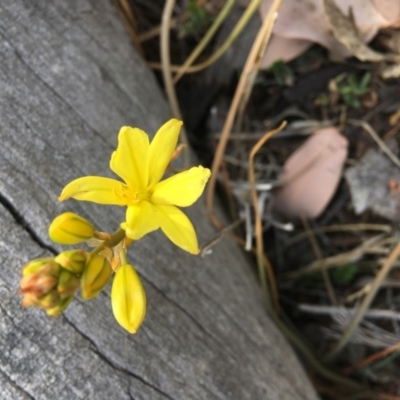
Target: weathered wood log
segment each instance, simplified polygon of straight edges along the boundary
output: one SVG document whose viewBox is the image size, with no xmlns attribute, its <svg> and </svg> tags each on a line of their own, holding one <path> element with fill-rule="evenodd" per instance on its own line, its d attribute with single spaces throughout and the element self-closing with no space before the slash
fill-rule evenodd
<svg viewBox="0 0 400 400">
<path fill-rule="evenodd" d="M 115 147 L 120 126 L 129 124 L 153 132 L 169 117 L 168 109 L 151 73 L 135 52 L 113 7 L 107 0 L 53 1 L 1 0 L 0 5 L 0 257 L 0 399 L 252 399 L 315 399 L 316 395 L 290 347 L 266 314 L 257 280 L 241 250 L 229 240 L 224 241 L 206 258 L 194 257 L 176 248 L 159 233 L 149 235 L 131 248 L 129 256 L 143 280 L 148 299 L 148 310 L 145 323 L 136 335 L 129 335 L 113 320 L 108 289 L 94 300 L 84 303 L 78 297 L 59 319 L 49 319 L 41 310 L 21 308 L 18 290 L 21 266 L 30 259 L 55 254 L 62 249 L 48 240 L 47 226 L 56 215 L 65 210 L 72 210 L 94 221 L 98 229 L 113 231 L 123 218 L 124 209 L 72 201 L 58 203 L 57 197 L 64 185 L 76 177 L 93 174 L 109 176 L 108 160 Z M 200 202 L 187 211 L 197 229 L 200 243 L 204 243 L 215 234 L 205 215 L 204 202 Z"/>
</svg>

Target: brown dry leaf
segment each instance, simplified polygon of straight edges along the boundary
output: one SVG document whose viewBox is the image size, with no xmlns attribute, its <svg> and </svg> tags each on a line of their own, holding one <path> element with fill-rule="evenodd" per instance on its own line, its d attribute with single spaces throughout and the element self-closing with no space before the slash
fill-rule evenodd
<svg viewBox="0 0 400 400">
<path fill-rule="evenodd" d="M 336 4 L 334 0 L 323 0 L 325 14 L 333 31 L 334 35 L 338 41 L 345 45 L 348 50 L 361 61 L 367 61 L 378 62 L 387 60 L 394 61 L 394 56 L 389 54 L 387 55 L 379 53 L 369 48 L 359 37 L 353 18 L 352 12 L 351 10 L 349 16 L 345 15 Z"/>
<path fill-rule="evenodd" d="M 301 47 L 305 47 L 303 42 L 318 43 L 330 50 L 336 58 L 344 58 L 352 55 L 350 51 L 334 37 L 324 11 L 322 0 L 285 0 L 281 5 L 273 31 L 272 42 L 276 36 L 295 41 L 292 45 L 284 45 L 290 47 L 293 57 L 288 56 L 285 49 L 277 46 L 268 48 L 261 68 L 267 68 L 274 62 L 278 60 L 291 60 L 301 52 Z M 358 35 L 363 43 L 368 43 L 377 33 L 379 29 L 398 25 L 400 20 L 400 13 L 399 0 L 336 0 L 337 5 L 344 15 L 348 15 L 350 7 L 353 11 Z M 263 0 L 260 6 L 261 18 L 264 18 L 270 7 L 272 0 Z M 295 46 L 298 50 L 294 51 Z"/>
<path fill-rule="evenodd" d="M 400 30 L 385 30 L 379 37 L 382 44 L 392 52 L 395 53 L 400 54 Z M 399 0 L 399 4 L 400 6 L 400 2 Z"/>
<path fill-rule="evenodd" d="M 317 218 L 325 209 L 335 192 L 341 177 L 343 166 L 347 156 L 348 141 L 335 127 L 320 129 L 313 135 L 289 157 L 285 164 L 281 178 L 285 185 L 274 196 L 274 207 L 277 212 L 289 217 L 297 217 L 304 215 L 310 218 Z"/>
<path fill-rule="evenodd" d="M 380 73 L 381 77 L 385 79 L 391 79 L 400 77 L 400 64 L 394 64 L 384 68 Z"/>
<path fill-rule="evenodd" d="M 349 186 L 355 213 L 360 214 L 368 209 L 372 209 L 375 213 L 390 220 L 400 221 L 400 192 L 398 188 L 400 184 L 400 170 L 393 167 L 393 163 L 381 150 L 377 149 L 369 152 L 360 159 L 355 166 L 348 168 L 344 174 Z M 387 145 L 392 152 L 398 156 L 399 149 L 395 138 L 387 141 Z"/>
<path fill-rule="evenodd" d="M 306 40 L 285 38 L 277 35 L 273 35 L 270 40 L 268 45 L 268 49 L 262 62 L 262 64 L 267 66 L 271 65 L 277 60 L 275 56 L 279 54 L 280 60 L 284 62 L 290 61 L 305 52 L 308 48 L 312 46 L 312 42 Z"/>
</svg>

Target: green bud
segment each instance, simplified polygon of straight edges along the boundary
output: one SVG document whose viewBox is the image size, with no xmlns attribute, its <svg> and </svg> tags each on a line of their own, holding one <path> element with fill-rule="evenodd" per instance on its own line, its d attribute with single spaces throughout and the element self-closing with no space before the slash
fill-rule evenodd
<svg viewBox="0 0 400 400">
<path fill-rule="evenodd" d="M 60 301 L 57 306 L 54 307 L 46 310 L 46 313 L 50 316 L 54 317 L 58 317 L 69 305 L 73 299 L 75 297 L 72 295 L 70 296 L 68 296 L 64 299 L 60 300 Z"/>
<path fill-rule="evenodd" d="M 94 236 L 95 230 L 94 226 L 90 222 L 76 214 L 71 212 L 67 212 L 56 217 L 50 225 L 49 230 L 49 236 L 54 242 L 67 245 L 72 245 L 84 242 L 90 239 Z"/>
<path fill-rule="evenodd" d="M 58 280 L 57 291 L 60 295 L 73 295 L 79 286 L 80 282 L 79 278 L 69 271 L 65 270 L 62 270 L 61 272 Z"/>
<path fill-rule="evenodd" d="M 68 250 L 61 253 L 55 257 L 55 261 L 65 269 L 77 275 L 81 275 L 86 263 L 88 259 L 88 253 L 83 250 L 79 249 L 80 250 Z"/>
<path fill-rule="evenodd" d="M 37 299 L 37 306 L 45 310 L 55 307 L 59 302 L 60 298 L 56 288 L 45 295 Z"/>
<path fill-rule="evenodd" d="M 112 272 L 112 268 L 109 260 L 105 257 L 101 255 L 97 254 L 90 258 L 84 270 L 81 280 L 81 294 L 83 299 L 87 300 L 94 297 L 98 295 L 108 282 L 111 276 Z"/>
<path fill-rule="evenodd" d="M 45 265 L 51 264 L 55 271 L 54 275 L 58 275 L 59 269 L 59 267 L 55 262 L 53 258 L 39 258 L 41 259 L 36 259 L 29 262 L 23 267 L 22 271 L 22 275 L 25 276 L 29 275 L 37 271 Z"/>
</svg>

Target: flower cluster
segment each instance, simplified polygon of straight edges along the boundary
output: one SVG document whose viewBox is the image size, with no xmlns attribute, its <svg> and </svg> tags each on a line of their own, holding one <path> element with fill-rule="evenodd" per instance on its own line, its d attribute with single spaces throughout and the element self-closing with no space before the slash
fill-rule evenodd
<svg viewBox="0 0 400 400">
<path fill-rule="evenodd" d="M 65 213 L 55 218 L 49 228 L 49 237 L 59 244 L 72 245 L 87 241 L 98 244 L 96 248 L 89 253 L 81 249 L 64 251 L 54 258 L 37 259 L 30 262 L 22 269 L 21 292 L 23 296 L 23 306 L 34 306 L 44 309 L 48 315 L 57 316 L 67 307 L 80 286 L 82 298 L 89 299 L 97 296 L 113 276 L 111 295 L 112 310 L 116 319 L 121 326 L 131 333 L 135 333 L 144 319 L 146 308 L 146 299 L 144 290 L 138 275 L 133 266 L 128 263 L 126 256 L 127 247 L 147 234 L 160 228 L 175 245 L 195 255 L 200 252 L 194 227 L 187 217 L 178 207 L 186 207 L 192 205 L 200 196 L 210 175 L 210 170 L 201 166 L 195 167 L 162 180 L 166 170 L 175 155 L 179 134 L 182 122 L 172 118 L 160 128 L 151 143 L 147 134 L 138 128 L 122 127 L 119 133 L 117 150 L 111 156 L 110 169 L 120 177 L 122 181 L 104 177 L 92 176 L 81 177 L 69 183 L 63 190 L 59 198 L 62 201 L 72 198 L 77 200 L 94 202 L 100 204 L 126 206 L 126 218 L 120 225 L 120 229 L 112 234 L 97 231 L 89 221 L 71 212 Z"/>
</svg>

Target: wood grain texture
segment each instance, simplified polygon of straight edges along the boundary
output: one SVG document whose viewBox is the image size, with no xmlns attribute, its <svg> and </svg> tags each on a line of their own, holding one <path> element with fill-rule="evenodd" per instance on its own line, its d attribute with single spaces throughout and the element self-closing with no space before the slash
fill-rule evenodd
<svg viewBox="0 0 400 400">
<path fill-rule="evenodd" d="M 169 118 L 168 109 L 151 73 L 136 53 L 112 5 L 105 0 L 46 1 L 32 0 L 1 0 L 0 5 L 0 293 L 0 399 L 133 399 L 138 400 L 199 399 L 270 399 L 317 399 L 314 392 L 291 349 L 265 313 L 260 290 L 247 259 L 233 242 L 225 240 L 206 258 L 194 257 L 176 248 L 159 233 L 149 235 L 130 249 L 129 257 L 143 280 L 148 299 L 148 313 L 143 326 L 135 336 L 129 335 L 115 323 L 111 310 L 109 289 L 93 300 L 85 303 L 78 298 L 62 316 L 55 320 L 47 318 L 41 310 L 21 308 L 17 292 L 21 266 L 30 259 L 57 253 L 61 248 L 51 243 L 47 235 L 47 225 L 59 212 L 71 210 L 91 219 L 99 229 L 113 231 L 124 216 L 124 209 L 72 201 L 59 203 L 56 198 L 64 185 L 76 177 L 93 174 L 111 176 L 108 166 L 110 156 L 116 145 L 118 129 L 123 125 L 139 126 L 152 133 Z M 197 229 L 200 243 L 208 241 L 215 233 L 205 217 L 204 201 L 187 210 Z"/>
</svg>

